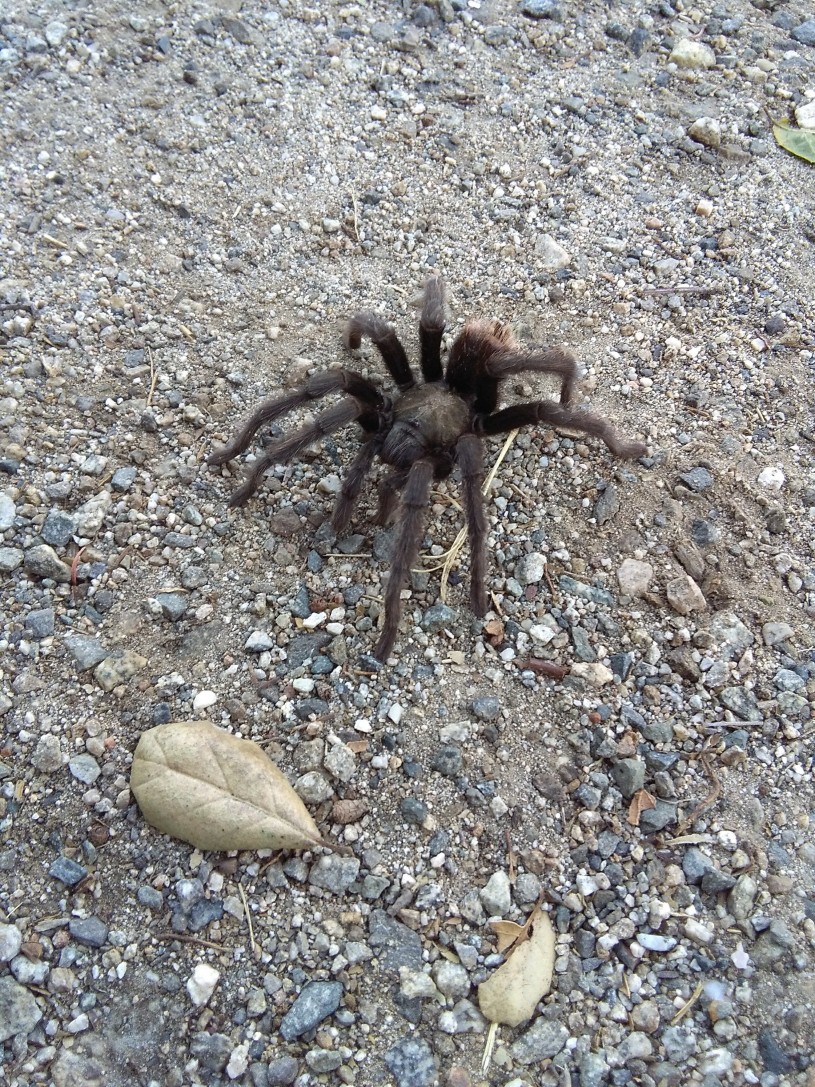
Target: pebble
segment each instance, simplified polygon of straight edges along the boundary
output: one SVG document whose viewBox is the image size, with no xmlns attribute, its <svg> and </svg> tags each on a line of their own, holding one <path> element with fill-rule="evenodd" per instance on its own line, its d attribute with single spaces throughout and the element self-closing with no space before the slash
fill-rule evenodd
<svg viewBox="0 0 815 1087">
<path fill-rule="evenodd" d="M 538 1017 L 529 1028 L 517 1038 L 510 1048 L 511 1057 L 521 1065 L 535 1064 L 545 1059 L 555 1057 L 563 1048 L 569 1036 L 569 1032 L 561 1023 L 541 1017 Z"/>
<path fill-rule="evenodd" d="M 72 937 L 79 943 L 89 947 L 100 948 L 106 943 L 108 936 L 108 926 L 98 918 L 94 916 L 82 919 L 72 919 L 69 925 L 69 931 Z"/>
<path fill-rule="evenodd" d="M 654 576 L 653 566 L 649 563 L 633 559 L 625 559 L 618 569 L 617 576 L 621 594 L 627 596 L 638 597 L 648 592 Z"/>
<path fill-rule="evenodd" d="M 281 1021 L 280 1026 L 280 1033 L 286 1041 L 291 1041 L 314 1029 L 325 1019 L 336 1011 L 339 1007 L 343 992 L 342 982 L 328 981 L 314 981 L 305 985 Z"/>
<path fill-rule="evenodd" d="M 810 19 L 801 23 L 791 31 L 791 37 L 796 41 L 807 46 L 815 47 L 815 19 Z"/>
<path fill-rule="evenodd" d="M 707 69 L 715 67 L 716 59 L 713 51 L 707 44 L 689 39 L 682 39 L 673 47 L 668 60 L 680 68 L 693 70 L 698 69 Z"/>
<path fill-rule="evenodd" d="M 36 747 L 31 757 L 31 764 L 42 773 L 51 774 L 62 768 L 67 760 L 67 756 L 63 754 L 59 738 L 52 734 L 46 734 L 39 739 Z"/>
<path fill-rule="evenodd" d="M 71 574 L 69 565 L 62 561 L 51 546 L 43 544 L 34 546 L 25 551 L 23 561 L 25 569 L 36 577 L 50 579 L 59 583 L 66 583 L 70 580 Z"/>
<path fill-rule="evenodd" d="M 14 958 L 19 952 L 22 942 L 22 937 L 18 928 L 12 924 L 4 924 L 0 923 L 0 962 L 8 962 Z"/>
<path fill-rule="evenodd" d="M 67 886 L 72 887 L 78 884 L 85 879 L 88 874 L 87 870 L 79 864 L 71 859 L 66 857 L 58 857 L 50 866 L 48 870 L 50 876 L 58 880 Z"/>
<path fill-rule="evenodd" d="M 98 639 L 87 635 L 73 634 L 65 637 L 64 644 L 76 663 L 77 671 L 85 671 L 95 667 L 108 656 L 109 652 Z"/>
<path fill-rule="evenodd" d="M 546 563 L 544 555 L 536 552 L 532 552 L 522 557 L 516 565 L 515 570 L 515 577 L 522 586 L 537 584 L 544 578 Z"/>
<path fill-rule="evenodd" d="M 701 590 L 694 580 L 686 574 L 669 581 L 666 586 L 666 595 L 668 602 L 675 612 L 681 615 L 686 616 L 696 611 L 707 611 L 707 603 Z"/>
<path fill-rule="evenodd" d="M 437 1064 L 430 1047 L 424 1039 L 418 1036 L 414 1036 L 401 1039 L 384 1053 L 384 1061 L 394 1078 L 398 1087 L 431 1087 L 436 1082 Z"/>
<path fill-rule="evenodd" d="M 147 659 L 133 650 L 125 649 L 112 651 L 94 670 L 94 677 L 101 688 L 109 693 L 143 669 L 148 663 Z"/>
<path fill-rule="evenodd" d="M 220 973 L 207 963 L 200 963 L 194 969 L 191 976 L 188 980 L 186 986 L 190 999 L 195 1007 L 202 1007 L 208 1003 L 211 998 L 220 979 Z"/>
<path fill-rule="evenodd" d="M 79 753 L 71 757 L 68 763 L 69 769 L 72 775 L 75 779 L 88 786 L 92 785 L 97 779 L 102 771 L 96 759 L 92 755 L 84 753 Z"/>
<path fill-rule="evenodd" d="M 5 492 L 0 491 L 0 532 L 4 532 L 13 526 L 16 515 L 16 508 L 14 500 Z"/>
<path fill-rule="evenodd" d="M 492 916 L 505 917 L 509 914 L 511 906 L 511 887 L 508 875 L 504 870 L 497 870 L 490 878 L 487 883 L 479 892 L 480 901 L 488 915 Z"/>
<path fill-rule="evenodd" d="M 0 1044 L 18 1034 L 27 1035 L 35 1028 L 42 1018 L 42 1013 L 33 994 L 9 976 L 0 977 Z"/>
<path fill-rule="evenodd" d="M 323 888 L 337 895 L 344 893 L 354 882 L 359 874 L 360 862 L 356 857 L 339 856 L 335 854 L 320 857 L 312 867 L 309 877 L 309 882 L 314 886 Z"/>
</svg>

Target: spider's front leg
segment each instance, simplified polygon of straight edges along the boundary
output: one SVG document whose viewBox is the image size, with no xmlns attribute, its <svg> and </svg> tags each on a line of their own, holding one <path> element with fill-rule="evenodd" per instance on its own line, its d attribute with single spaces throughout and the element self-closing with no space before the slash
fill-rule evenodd
<svg viewBox="0 0 815 1087">
<path fill-rule="evenodd" d="M 434 464 L 429 460 L 422 459 L 414 462 L 409 471 L 402 496 L 401 514 L 396 528 L 391 568 L 385 595 L 385 617 L 384 626 L 374 652 L 377 659 L 384 661 L 389 655 L 397 636 L 401 612 L 401 592 L 418 555 L 424 521 L 424 514 L 429 502 L 430 487 L 434 476 Z"/>
<path fill-rule="evenodd" d="M 643 443 L 619 436 L 610 422 L 598 415 L 565 407 L 552 401 L 543 400 L 530 403 L 512 405 L 480 420 L 479 431 L 485 435 L 495 435 L 528 425 L 543 423 L 556 427 L 580 431 L 600 438 L 614 455 L 624 459 L 635 459 L 646 454 L 647 448 Z"/>
</svg>

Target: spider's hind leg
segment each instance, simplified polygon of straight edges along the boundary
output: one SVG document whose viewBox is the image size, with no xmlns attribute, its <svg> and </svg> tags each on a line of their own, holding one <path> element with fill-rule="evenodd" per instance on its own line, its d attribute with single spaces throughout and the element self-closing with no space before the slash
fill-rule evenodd
<svg viewBox="0 0 815 1087">
<path fill-rule="evenodd" d="M 635 459 L 646 454 L 647 448 L 643 443 L 619 436 L 610 422 L 598 415 L 565 407 L 552 401 L 543 400 L 530 403 L 512 405 L 483 419 L 480 424 L 480 432 L 486 435 L 500 434 L 523 426 L 544 423 L 557 427 L 575 430 L 600 438 L 614 455 L 624 459 Z"/>
<path fill-rule="evenodd" d="M 417 558 L 434 469 L 432 462 L 428 460 L 417 460 L 410 468 L 402 497 L 402 509 L 396 532 L 391 569 L 385 593 L 385 623 L 373 654 L 380 660 L 385 660 L 390 653 L 397 636 L 401 612 L 401 591 Z"/>
<path fill-rule="evenodd" d="M 382 445 L 381 439 L 370 438 L 359 449 L 348 473 L 344 478 L 331 520 L 332 529 L 339 535 L 347 528 L 363 486 L 374 460 Z"/>
<path fill-rule="evenodd" d="M 482 442 L 475 434 L 465 434 L 459 440 L 456 447 L 457 459 L 461 469 L 464 505 L 471 556 L 471 578 L 470 597 L 471 609 L 478 617 L 486 613 L 486 593 L 485 584 L 487 521 L 482 490 L 484 474 Z"/>
</svg>

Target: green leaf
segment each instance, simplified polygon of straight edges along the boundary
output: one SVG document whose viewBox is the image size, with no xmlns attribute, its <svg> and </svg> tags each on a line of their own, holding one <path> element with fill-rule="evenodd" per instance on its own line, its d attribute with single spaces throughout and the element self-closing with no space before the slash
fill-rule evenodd
<svg viewBox="0 0 815 1087">
<path fill-rule="evenodd" d="M 773 128 L 774 137 L 780 146 L 794 155 L 810 163 L 815 163 L 815 130 L 799 129 L 793 129 L 784 124 L 774 123 Z"/>
</svg>

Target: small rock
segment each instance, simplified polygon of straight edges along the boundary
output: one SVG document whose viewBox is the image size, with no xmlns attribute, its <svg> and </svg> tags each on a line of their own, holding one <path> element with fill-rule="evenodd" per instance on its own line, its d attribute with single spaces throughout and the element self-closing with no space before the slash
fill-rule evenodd
<svg viewBox="0 0 815 1087">
<path fill-rule="evenodd" d="M 760 472 L 757 478 L 757 482 L 762 486 L 778 490 L 782 488 L 786 480 L 785 474 L 781 468 L 775 467 L 767 467 Z"/>
<path fill-rule="evenodd" d="M 570 675 L 574 676 L 591 686 L 598 688 L 613 682 L 614 674 L 608 667 L 598 662 L 577 662 L 570 668 Z"/>
<path fill-rule="evenodd" d="M 98 918 L 93 916 L 82 919 L 72 919 L 69 924 L 69 931 L 73 939 L 82 945 L 97 948 L 103 947 L 108 938 L 108 926 Z"/>
<path fill-rule="evenodd" d="M 0 924 L 0 962 L 10 962 L 18 953 L 22 944 L 22 936 L 18 928 L 12 924 Z"/>
<path fill-rule="evenodd" d="M 187 983 L 186 987 L 192 1003 L 197 1007 L 205 1006 L 212 996 L 220 978 L 219 972 L 205 962 L 197 965 Z"/>
<path fill-rule="evenodd" d="M 497 719 L 500 713 L 501 707 L 499 699 L 494 696 L 481 696 L 474 699 L 471 705 L 472 711 L 475 716 L 478 720 L 489 721 Z"/>
<path fill-rule="evenodd" d="M 70 566 L 61 560 L 51 546 L 44 544 L 33 547 L 24 552 L 24 566 L 27 571 L 37 577 L 50 579 L 60 583 L 69 583 L 71 576 Z"/>
<path fill-rule="evenodd" d="M 687 69 L 708 69 L 714 67 L 716 62 L 715 54 L 711 48 L 703 43 L 689 39 L 681 39 L 674 47 L 669 57 L 669 62 L 674 63 L 677 67 Z"/>
<path fill-rule="evenodd" d="M 536 551 L 523 556 L 516 564 L 515 571 L 515 577 L 522 586 L 537 584 L 543 579 L 546 565 L 545 557 Z"/>
<path fill-rule="evenodd" d="M 549 234 L 537 235 L 535 242 L 535 254 L 539 259 L 542 267 L 545 272 L 553 273 L 568 266 L 572 259 L 569 253 Z"/>
<path fill-rule="evenodd" d="M 809 19 L 799 25 L 791 31 L 791 36 L 795 41 L 808 46 L 815 46 L 815 19 Z"/>
<path fill-rule="evenodd" d="M 707 611 L 707 603 L 701 590 L 694 580 L 686 574 L 669 581 L 666 586 L 666 597 L 673 610 L 682 615 L 688 615 L 695 611 Z"/>
<path fill-rule="evenodd" d="M 742 720 L 760 720 L 762 715 L 754 694 L 744 686 L 727 687 L 719 692 L 719 698 L 722 704 Z"/>
<path fill-rule="evenodd" d="M 699 466 L 680 474 L 681 481 L 694 492 L 700 493 L 710 488 L 714 482 L 714 478 L 711 472 L 706 468 Z"/>
<path fill-rule="evenodd" d="M 637 598 L 647 592 L 654 575 L 652 564 L 634 559 L 627 559 L 622 562 L 617 572 L 617 576 L 621 594 Z"/>
<path fill-rule="evenodd" d="M 96 780 L 101 772 L 101 768 L 96 760 L 92 755 L 85 753 L 80 753 L 71 757 L 68 764 L 70 772 L 75 779 L 88 786 L 92 785 Z"/>
<path fill-rule="evenodd" d="M 456 611 L 444 604 L 438 604 L 427 609 L 422 618 L 420 625 L 423 630 L 430 633 L 436 633 L 452 625 L 456 617 Z"/>
<path fill-rule="evenodd" d="M 0 980 L 0 1043 L 19 1034 L 27 1035 L 34 1029 L 41 1019 L 43 1014 L 38 1005 L 33 993 L 8 976 L 2 976 Z"/>
<path fill-rule="evenodd" d="M 556 0 L 523 0 L 521 7 L 522 13 L 530 18 L 537 19 L 543 19 L 560 20 L 560 10 Z"/>
<path fill-rule="evenodd" d="M 75 531 L 74 520 L 70 515 L 59 509 L 50 509 L 44 521 L 40 533 L 46 544 L 55 547 L 65 547 L 70 541 Z"/>
<path fill-rule="evenodd" d="M 100 687 L 107 692 L 114 690 L 119 685 L 124 683 L 131 677 L 147 665 L 147 659 L 134 651 L 127 649 L 114 651 L 99 664 L 94 671 L 94 676 Z"/>
<path fill-rule="evenodd" d="M 436 1081 L 437 1065 L 431 1049 L 425 1040 L 415 1035 L 400 1040 L 384 1054 L 384 1061 L 396 1081 L 397 1087 L 430 1087 Z"/>
<path fill-rule="evenodd" d="M 620 501 L 618 489 L 614 483 L 608 483 L 602 491 L 594 506 L 593 515 L 598 526 L 602 526 L 612 520 L 619 510 L 620 506 Z"/>
<path fill-rule="evenodd" d="M 306 984 L 280 1023 L 280 1033 L 286 1041 L 292 1041 L 316 1027 L 321 1022 L 336 1011 L 342 998 L 343 986 L 341 982 L 327 981 L 314 981 Z"/>
<path fill-rule="evenodd" d="M 101 528 L 108 510 L 113 501 L 110 491 L 104 490 L 91 498 L 73 512 L 76 535 L 83 538 L 94 538 Z"/>
<path fill-rule="evenodd" d="M 788 927 L 783 921 L 776 919 L 771 922 L 769 927 L 757 939 L 751 950 L 751 956 L 757 966 L 768 966 L 781 960 L 794 945 L 794 936 Z"/>
<path fill-rule="evenodd" d="M 479 892 L 479 897 L 488 915 L 492 916 L 507 917 L 511 907 L 511 887 L 508 875 L 504 870 L 498 870 L 490 878 L 486 885 Z"/>
<path fill-rule="evenodd" d="M 569 1036 L 568 1029 L 558 1022 L 539 1017 L 510 1047 L 510 1052 L 513 1059 L 524 1065 L 533 1064 L 545 1059 L 556 1056 L 563 1048 Z"/>
<path fill-rule="evenodd" d="M 155 599 L 161 609 L 162 615 L 167 619 L 171 621 L 177 621 L 182 618 L 187 609 L 187 598 L 185 594 L 177 592 L 161 592 L 156 595 Z"/>
<path fill-rule="evenodd" d="M 793 1060 L 785 1052 L 776 1038 L 771 1028 L 763 1026 L 758 1035 L 758 1048 L 766 1070 L 777 1075 L 785 1075 L 793 1072 L 795 1067 Z"/>
<path fill-rule="evenodd" d="M 707 147 L 716 148 L 720 146 L 721 140 L 721 126 L 719 120 L 709 117 L 701 117 L 692 123 L 687 131 L 691 139 Z"/>
<path fill-rule="evenodd" d="M 342 894 L 353 884 L 359 874 L 360 862 L 357 857 L 332 854 L 327 856 L 320 857 L 312 867 L 309 878 L 310 885 L 323 888 L 335 894 Z"/>
<path fill-rule="evenodd" d="M 66 637 L 64 643 L 70 654 L 76 663 L 77 671 L 82 672 L 95 667 L 107 657 L 109 652 L 98 639 L 87 635 L 75 634 Z"/>
<path fill-rule="evenodd" d="M 762 637 L 765 644 L 769 647 L 779 645 L 794 636 L 794 629 L 788 624 L 781 622 L 767 622 L 762 627 Z"/>
<path fill-rule="evenodd" d="M 441 774 L 447 777 L 454 777 L 461 772 L 463 761 L 461 749 L 453 745 L 445 745 L 438 750 L 431 761 L 431 768 Z"/>
<path fill-rule="evenodd" d="M 46 734 L 39 739 L 35 750 L 31 757 L 31 764 L 40 772 L 49 774 L 61 769 L 68 757 L 63 755 L 59 739 L 56 735 Z"/>
<path fill-rule="evenodd" d="M 629 799 L 644 786 L 645 776 L 645 764 L 640 759 L 634 758 L 618 759 L 612 767 L 611 773 L 616 785 L 625 798 Z"/>
<path fill-rule="evenodd" d="M 59 857 L 49 867 L 49 875 L 58 880 L 67 886 L 72 887 L 77 885 L 86 877 L 88 873 L 86 869 L 75 861 L 66 857 Z"/>
</svg>

